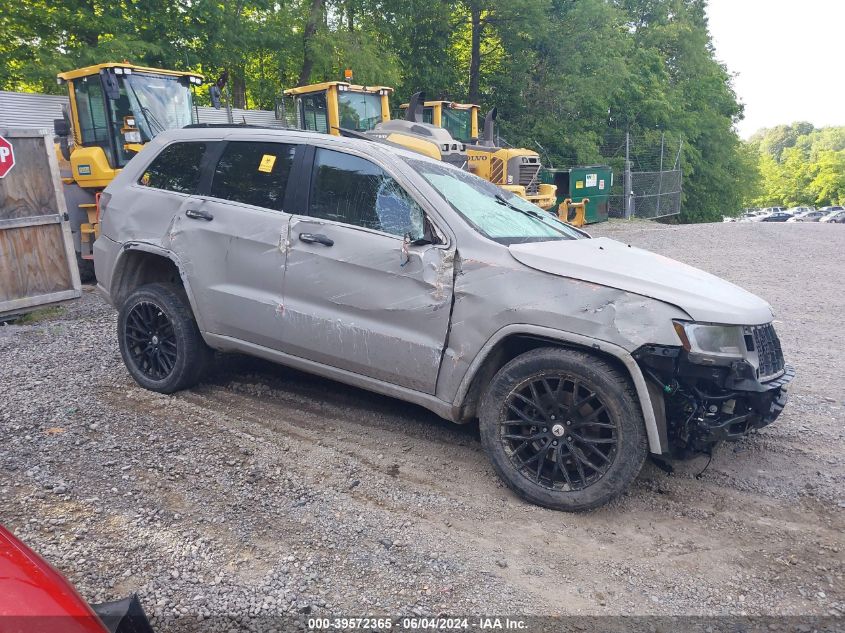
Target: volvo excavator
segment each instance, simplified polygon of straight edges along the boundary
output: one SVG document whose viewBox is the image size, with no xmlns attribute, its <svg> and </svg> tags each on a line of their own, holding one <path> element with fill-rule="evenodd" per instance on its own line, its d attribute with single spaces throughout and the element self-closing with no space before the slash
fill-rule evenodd
<svg viewBox="0 0 845 633">
<path fill-rule="evenodd" d="M 58 139 L 57 149 L 62 170 L 65 196 L 81 279 L 88 282 L 94 279 L 92 246 L 99 233 L 98 195 L 141 148 L 161 132 L 190 125 L 193 121 L 192 87 L 204 83 L 200 74 L 137 66 L 126 62 L 108 62 L 57 74 L 58 82 L 67 86 L 69 103 L 63 112 L 63 118 L 54 120 L 54 131 Z"/>
<path fill-rule="evenodd" d="M 447 130 L 451 136 L 466 144 L 469 170 L 476 175 L 514 193 L 547 210 L 556 205 L 556 189 L 555 185 L 540 183 L 541 160 L 538 153 L 528 149 L 503 147 L 495 142 L 494 128 L 497 111 L 494 107 L 485 117 L 483 132 L 479 131 L 480 106 L 441 100 L 423 102 L 422 121 Z M 403 104 L 399 107 L 407 111 L 409 104 Z"/>
</svg>

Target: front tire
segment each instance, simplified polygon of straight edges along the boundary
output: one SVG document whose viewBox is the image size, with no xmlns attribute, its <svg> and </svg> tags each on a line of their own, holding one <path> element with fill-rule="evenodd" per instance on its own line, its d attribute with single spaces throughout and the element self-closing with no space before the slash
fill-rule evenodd
<svg viewBox="0 0 845 633">
<path fill-rule="evenodd" d="M 139 385 L 147 389 L 162 393 L 170 393 L 191 387 L 198 382 L 211 362 L 212 352 L 203 341 L 184 292 L 175 284 L 155 283 L 140 287 L 130 294 L 120 309 L 118 319 L 118 335 L 121 354 L 128 371 Z"/>
<path fill-rule="evenodd" d="M 523 354 L 503 366 L 489 384 L 480 407 L 480 428 L 482 443 L 500 477 L 519 495 L 530 502 L 556 510 L 577 511 L 596 508 L 621 495 L 639 473 L 647 454 L 647 441 L 642 413 L 628 377 L 604 360 L 583 352 L 556 348 L 541 348 Z"/>
</svg>

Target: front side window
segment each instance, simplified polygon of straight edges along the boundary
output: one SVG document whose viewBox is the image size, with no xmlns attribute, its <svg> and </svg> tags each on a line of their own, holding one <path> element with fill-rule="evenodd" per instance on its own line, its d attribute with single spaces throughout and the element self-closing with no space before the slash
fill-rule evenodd
<svg viewBox="0 0 845 633">
<path fill-rule="evenodd" d="M 314 93 L 316 94 L 305 95 L 299 98 L 299 107 L 300 127 L 305 130 L 323 133 L 329 133 L 326 92 Z"/>
<path fill-rule="evenodd" d="M 349 224 L 401 236 L 409 235 L 413 240 L 423 236 L 424 215 L 423 210 L 398 183 L 378 166 L 363 158 L 329 150 L 317 149 L 312 177 L 309 210 L 310 216 Z"/>
<path fill-rule="evenodd" d="M 145 170 L 139 181 L 140 185 L 176 192 L 190 194 L 195 193 L 200 179 L 200 166 L 206 147 L 205 143 L 191 142 L 185 142 L 168 145 Z"/>
<path fill-rule="evenodd" d="M 275 210 L 282 210 L 287 183 L 293 163 L 296 145 L 264 142 L 229 142 L 226 147 L 216 167 L 211 188 L 211 196 Z"/>
<path fill-rule="evenodd" d="M 340 128 L 364 131 L 373 129 L 382 119 L 381 97 L 377 94 L 348 91 L 338 91 L 338 102 L 340 122 Z"/>
<path fill-rule="evenodd" d="M 503 244 L 575 239 L 580 239 L 584 236 L 552 215 L 526 200 L 469 173 L 444 164 L 413 159 L 405 159 L 440 195 L 444 200 L 478 232 L 493 240 Z"/>
</svg>

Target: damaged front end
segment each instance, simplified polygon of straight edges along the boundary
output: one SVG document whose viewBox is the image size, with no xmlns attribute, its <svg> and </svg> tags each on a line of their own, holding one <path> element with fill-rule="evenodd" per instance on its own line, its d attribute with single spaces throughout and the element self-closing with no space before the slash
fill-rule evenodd
<svg viewBox="0 0 845 633">
<path fill-rule="evenodd" d="M 719 441 L 734 441 L 773 422 L 783 410 L 787 400 L 787 387 L 794 377 L 794 369 L 785 364 L 779 340 L 772 324 L 749 326 L 726 326 L 680 322 L 674 322 L 682 346 L 645 345 L 634 352 L 634 357 L 651 383 L 652 400 L 658 400 L 655 404 L 663 454 L 674 459 L 685 459 L 701 453 L 709 453 Z"/>
</svg>

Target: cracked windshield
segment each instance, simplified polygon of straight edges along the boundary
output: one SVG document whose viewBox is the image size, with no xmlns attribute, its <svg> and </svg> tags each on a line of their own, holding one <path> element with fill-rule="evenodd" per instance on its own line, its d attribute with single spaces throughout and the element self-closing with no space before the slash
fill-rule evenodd
<svg viewBox="0 0 845 633">
<path fill-rule="evenodd" d="M 427 180 L 450 205 L 475 229 L 490 239 L 505 244 L 558 240 L 581 239 L 583 235 L 532 203 L 473 175 L 444 165 L 414 160 L 406 161 Z"/>
</svg>

